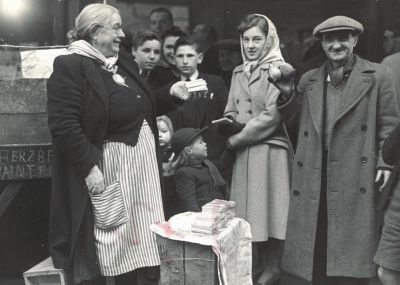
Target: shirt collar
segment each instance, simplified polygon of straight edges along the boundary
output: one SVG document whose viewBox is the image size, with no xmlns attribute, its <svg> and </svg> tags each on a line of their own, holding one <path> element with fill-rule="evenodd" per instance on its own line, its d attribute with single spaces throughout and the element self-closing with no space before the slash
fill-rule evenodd
<svg viewBox="0 0 400 285">
<path fill-rule="evenodd" d="M 190 80 L 193 81 L 197 79 L 198 79 L 199 73 L 197 69 L 194 74 L 190 77 Z M 181 80 L 184 81 L 186 80 L 186 77 L 182 75 L 180 75 Z"/>
</svg>

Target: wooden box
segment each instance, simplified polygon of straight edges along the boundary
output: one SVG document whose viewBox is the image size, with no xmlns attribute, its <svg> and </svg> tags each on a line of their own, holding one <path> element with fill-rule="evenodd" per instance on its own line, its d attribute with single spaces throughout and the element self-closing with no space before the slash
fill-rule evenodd
<svg viewBox="0 0 400 285">
<path fill-rule="evenodd" d="M 55 269 L 52 261 L 51 256 L 24 273 L 23 276 L 25 281 L 25 285 L 68 285 L 66 277 L 64 271 L 61 269 Z"/>
<path fill-rule="evenodd" d="M 157 236 L 157 242 L 160 247 L 161 269 L 160 284 L 165 285 L 215 285 L 219 284 L 218 279 L 217 262 L 217 258 L 212 249 L 211 246 L 207 246 L 191 243 L 172 240 Z"/>
<path fill-rule="evenodd" d="M 21 180 L 41 178 L 49 178 L 51 173 L 51 168 L 53 156 L 51 145 L 51 139 L 47 122 L 47 114 L 46 79 L 15 79 L 8 80 L 0 78 L 0 180 Z"/>
</svg>

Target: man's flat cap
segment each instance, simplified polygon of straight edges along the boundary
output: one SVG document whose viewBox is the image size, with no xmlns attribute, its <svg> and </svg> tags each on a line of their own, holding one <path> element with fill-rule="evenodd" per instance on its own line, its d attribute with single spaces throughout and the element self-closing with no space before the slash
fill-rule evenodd
<svg viewBox="0 0 400 285">
<path fill-rule="evenodd" d="M 314 28 L 313 35 L 315 37 L 319 37 L 323 33 L 334 31 L 343 30 L 351 30 L 357 32 L 358 34 L 362 34 L 364 30 L 363 25 L 359 22 L 349 17 L 343 16 L 336 16 L 329 18 Z"/>
</svg>

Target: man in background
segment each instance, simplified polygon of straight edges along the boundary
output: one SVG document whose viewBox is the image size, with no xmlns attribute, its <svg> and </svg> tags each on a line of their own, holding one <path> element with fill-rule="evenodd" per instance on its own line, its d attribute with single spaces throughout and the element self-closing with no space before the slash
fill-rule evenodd
<svg viewBox="0 0 400 285">
<path fill-rule="evenodd" d="M 165 31 L 173 27 L 174 25 L 173 16 L 170 10 L 164 7 L 158 7 L 150 11 L 149 18 L 149 25 L 151 30 L 156 33 L 160 35 Z"/>
</svg>

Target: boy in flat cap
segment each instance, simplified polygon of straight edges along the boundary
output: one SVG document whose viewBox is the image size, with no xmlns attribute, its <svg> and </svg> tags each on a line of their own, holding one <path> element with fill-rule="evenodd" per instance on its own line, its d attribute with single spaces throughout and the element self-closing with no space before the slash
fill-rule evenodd
<svg viewBox="0 0 400 285">
<path fill-rule="evenodd" d="M 313 35 L 319 38 L 328 59 L 320 68 L 309 71 L 302 76 L 296 89 L 294 87 L 291 67 L 284 65 L 279 68 L 282 74 L 274 83 L 281 92 L 277 100 L 277 104 L 290 136 L 295 150 L 288 225 L 283 262 L 284 269 L 305 279 L 312 280 L 312 284 L 319 285 L 367 284 L 369 278 L 376 275 L 377 268 L 373 260 L 379 237 L 378 221 L 375 214 L 374 198 L 377 192 L 388 180 L 391 168 L 381 160 L 381 148 L 384 140 L 399 122 L 399 112 L 393 75 L 387 67 L 367 61 L 354 54 L 353 50 L 363 29 L 363 25 L 353 19 L 342 16 L 336 16 L 328 19 L 314 29 Z M 375 188 L 376 182 L 380 182 L 380 187 Z"/>
</svg>

